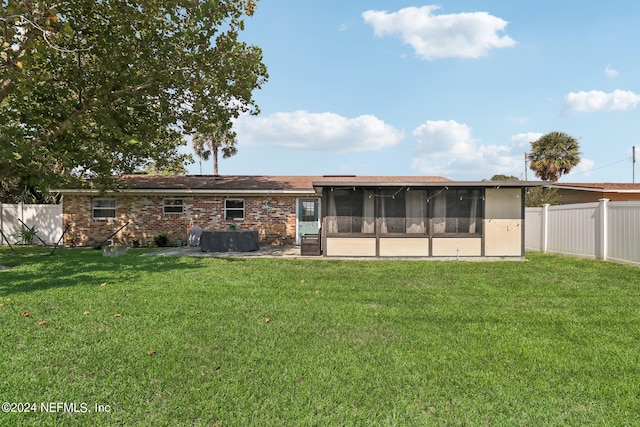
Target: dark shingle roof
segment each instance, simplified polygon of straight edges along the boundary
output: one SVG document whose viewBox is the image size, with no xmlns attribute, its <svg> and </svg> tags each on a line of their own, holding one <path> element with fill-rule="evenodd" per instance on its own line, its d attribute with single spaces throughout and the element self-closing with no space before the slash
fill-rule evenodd
<svg viewBox="0 0 640 427">
<path fill-rule="evenodd" d="M 197 175 L 128 175 L 118 178 L 125 187 L 137 189 L 166 189 L 189 190 L 213 190 L 217 189 L 232 190 L 313 190 L 314 184 L 319 185 L 326 183 L 373 184 L 386 184 L 452 182 L 448 178 L 437 176 L 364 176 L 342 175 L 306 176 L 245 176 L 241 175 L 229 176 Z"/>
<path fill-rule="evenodd" d="M 304 176 L 224 176 L 202 175 L 124 175 L 117 180 L 124 186 L 133 189 L 166 190 L 170 189 L 175 190 L 313 190 L 311 183 L 314 177 Z"/>
<path fill-rule="evenodd" d="M 343 175 L 304 176 L 227 175 L 223 176 L 205 175 L 141 175 L 136 174 L 119 176 L 116 179 L 123 192 L 149 193 L 223 193 L 228 194 L 234 192 L 246 194 L 254 193 L 284 193 L 299 194 L 304 193 L 313 194 L 321 187 L 340 186 L 440 186 L 444 185 L 459 186 L 490 186 L 499 185 L 520 187 L 528 184 L 517 181 L 499 183 L 495 182 L 457 182 L 441 176 L 365 176 Z M 85 193 L 98 193 L 99 189 L 89 189 L 68 188 L 59 191 L 64 194 Z"/>
</svg>

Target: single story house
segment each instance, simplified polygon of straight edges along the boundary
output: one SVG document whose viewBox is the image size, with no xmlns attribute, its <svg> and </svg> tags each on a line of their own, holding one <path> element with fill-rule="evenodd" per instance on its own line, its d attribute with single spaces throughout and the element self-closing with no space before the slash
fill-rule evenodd
<svg viewBox="0 0 640 427">
<path fill-rule="evenodd" d="M 189 228 L 195 224 L 207 231 L 233 228 L 257 230 L 262 244 L 299 243 L 304 234 L 321 232 L 323 255 L 331 256 L 477 257 L 524 257 L 524 192 L 526 187 L 541 185 L 537 183 L 514 181 L 457 182 L 441 177 L 417 176 L 365 176 L 343 175 L 305 176 L 274 176 L 128 175 L 117 178 L 122 190 L 104 193 L 94 189 L 65 189 L 60 191 L 63 197 L 63 217 L 65 224 L 71 224 L 70 233 L 78 245 L 89 245 L 98 243 L 125 224 L 129 223 L 113 240 L 119 243 L 132 245 L 135 240 L 144 246 L 160 233 L 166 233 L 172 242 L 186 241 Z"/>
<path fill-rule="evenodd" d="M 300 176 L 229 176 L 197 175 L 125 175 L 117 178 L 120 191 L 102 192 L 97 189 L 61 189 L 64 224 L 71 224 L 69 233 L 77 245 L 91 245 L 100 243 L 120 227 L 130 223 L 114 237 L 114 242 L 129 245 L 137 243 L 145 246 L 161 233 L 167 234 L 171 243 L 186 242 L 189 229 L 196 224 L 206 230 L 220 230 L 235 228 L 258 230 L 262 243 L 293 243 L 300 240 L 298 217 L 305 221 L 310 216 L 303 213 L 311 201 L 317 203 L 318 195 L 312 185 L 312 177 Z"/>
<path fill-rule="evenodd" d="M 559 204 L 569 204 L 580 203 L 597 202 L 601 199 L 608 199 L 612 201 L 635 201 L 640 200 L 640 184 L 633 183 L 565 183 L 555 182 L 546 186 L 557 189 L 559 197 Z"/>
</svg>

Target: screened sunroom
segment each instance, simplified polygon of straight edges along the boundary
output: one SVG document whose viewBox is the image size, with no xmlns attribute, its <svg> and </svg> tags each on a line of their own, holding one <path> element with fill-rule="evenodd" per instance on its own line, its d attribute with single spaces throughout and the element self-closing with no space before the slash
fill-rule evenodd
<svg viewBox="0 0 640 427">
<path fill-rule="evenodd" d="M 523 227 L 524 223 L 523 186 L 519 182 L 502 185 L 491 183 L 426 182 L 424 177 L 407 178 L 403 184 L 396 176 L 387 182 L 367 183 L 357 179 L 350 181 L 345 179 L 314 182 L 314 186 L 321 187 L 323 204 L 322 236 L 324 254 L 328 256 L 440 256 L 444 257 L 495 256 L 504 257 L 523 256 Z"/>
</svg>

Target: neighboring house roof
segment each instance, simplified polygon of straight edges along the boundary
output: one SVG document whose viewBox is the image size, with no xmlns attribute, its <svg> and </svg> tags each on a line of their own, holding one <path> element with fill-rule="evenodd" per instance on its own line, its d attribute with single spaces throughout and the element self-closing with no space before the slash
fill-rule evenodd
<svg viewBox="0 0 640 427">
<path fill-rule="evenodd" d="M 249 195 L 253 194 L 314 195 L 323 187 L 340 186 L 442 186 L 515 187 L 531 186 L 540 184 L 520 181 L 489 181 L 471 182 L 453 181 L 447 178 L 439 176 L 366 176 L 344 175 L 302 176 L 271 176 L 243 175 L 225 176 L 203 175 L 124 175 L 116 178 L 122 193 L 153 194 L 238 194 Z M 61 194 L 100 194 L 100 189 L 67 188 L 58 190 Z"/>
<path fill-rule="evenodd" d="M 566 204 L 596 202 L 602 199 L 608 199 L 612 201 L 633 201 L 640 200 L 640 184 L 630 183 L 612 183 L 608 182 L 600 183 L 561 183 L 555 182 L 545 184 L 545 187 L 556 189 L 559 197 L 558 203 L 562 204 Z"/>
<path fill-rule="evenodd" d="M 609 182 L 601 183 L 554 183 L 547 185 L 552 188 L 587 191 L 597 192 L 618 193 L 640 193 L 640 184 L 636 183 L 607 183 Z"/>
</svg>

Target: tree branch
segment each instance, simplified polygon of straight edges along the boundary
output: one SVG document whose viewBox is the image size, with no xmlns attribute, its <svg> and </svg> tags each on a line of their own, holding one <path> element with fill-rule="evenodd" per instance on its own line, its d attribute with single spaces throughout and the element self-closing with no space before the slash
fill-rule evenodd
<svg viewBox="0 0 640 427">
<path fill-rule="evenodd" d="M 110 91 L 109 101 L 112 102 L 119 98 L 120 96 L 128 93 L 132 93 L 139 92 L 152 88 L 156 82 L 156 80 L 154 77 L 150 77 L 143 83 L 139 85 L 115 91 Z"/>
<path fill-rule="evenodd" d="M 0 103 L 9 95 L 15 86 L 15 82 L 10 78 L 3 78 L 0 82 Z"/>
<path fill-rule="evenodd" d="M 0 18 L 0 20 L 6 21 L 10 18 L 21 18 L 29 24 L 34 28 L 40 31 L 43 37 L 44 42 L 53 49 L 63 53 L 72 53 L 80 51 L 86 51 L 91 50 L 91 46 L 87 48 L 69 49 L 64 48 L 57 45 L 50 41 L 47 35 L 50 32 L 35 22 L 31 20 L 24 15 L 14 15 L 6 19 Z"/>
<path fill-rule="evenodd" d="M 40 138 L 34 141 L 33 146 L 42 146 L 60 136 L 70 128 L 77 119 L 81 117 L 97 103 L 96 99 L 92 100 L 83 102 L 80 107 L 80 108 L 71 113 L 67 118 L 46 134 L 44 138 Z M 143 91 L 152 87 L 155 82 L 155 78 L 149 78 L 145 83 L 132 87 L 110 92 L 109 96 L 104 99 L 107 104 L 113 103 L 123 95 L 129 93 L 133 93 Z"/>
<path fill-rule="evenodd" d="M 39 139 L 34 142 L 34 145 L 41 146 L 47 142 L 51 141 L 61 135 L 70 128 L 73 123 L 80 117 L 86 113 L 89 108 L 89 104 L 94 104 L 92 103 L 86 103 L 80 107 L 82 108 L 76 110 L 72 113 L 66 119 L 53 129 L 48 132 L 44 139 Z"/>
</svg>

